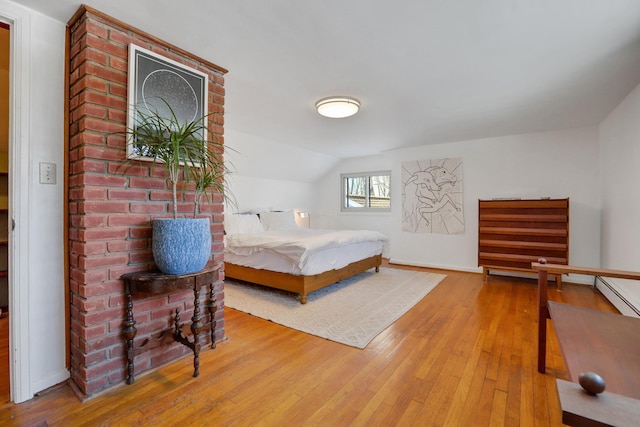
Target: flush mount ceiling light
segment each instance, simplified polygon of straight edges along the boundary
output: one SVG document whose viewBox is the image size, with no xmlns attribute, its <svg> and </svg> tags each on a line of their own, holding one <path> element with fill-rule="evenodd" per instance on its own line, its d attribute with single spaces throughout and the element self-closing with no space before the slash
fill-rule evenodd
<svg viewBox="0 0 640 427">
<path fill-rule="evenodd" d="M 330 97 L 319 100 L 316 104 L 316 109 L 320 115 L 331 118 L 344 118 L 352 116 L 356 114 L 360 107 L 360 103 L 357 99 L 343 96 L 337 97 Z"/>
</svg>

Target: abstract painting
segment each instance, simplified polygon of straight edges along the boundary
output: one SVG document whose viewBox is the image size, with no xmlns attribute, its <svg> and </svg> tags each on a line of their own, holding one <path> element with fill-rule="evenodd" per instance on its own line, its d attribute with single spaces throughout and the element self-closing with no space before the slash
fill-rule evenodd
<svg viewBox="0 0 640 427">
<path fill-rule="evenodd" d="M 415 233 L 428 233 L 455 234 L 464 232 L 463 197 L 463 171 L 461 158 L 447 158 L 402 162 L 403 209 L 402 230 Z"/>
</svg>

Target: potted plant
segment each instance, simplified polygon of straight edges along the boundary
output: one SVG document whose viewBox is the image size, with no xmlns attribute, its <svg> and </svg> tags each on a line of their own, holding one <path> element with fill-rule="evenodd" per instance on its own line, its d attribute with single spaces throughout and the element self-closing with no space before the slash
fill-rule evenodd
<svg viewBox="0 0 640 427">
<path fill-rule="evenodd" d="M 202 199 L 211 200 L 216 193 L 221 194 L 224 198 L 227 193 L 223 175 L 228 171 L 222 158 L 223 144 L 210 138 L 207 123 L 210 114 L 198 118 L 191 121 L 180 121 L 171 107 L 165 100 L 161 100 L 166 105 L 168 113 L 161 114 L 158 110 L 148 110 L 136 109 L 134 125 L 126 130 L 129 137 L 128 143 L 133 144 L 135 156 L 151 158 L 154 163 L 164 164 L 165 175 L 172 191 L 172 218 L 157 218 L 153 220 L 152 249 L 154 260 L 158 268 L 165 274 L 186 274 L 198 271 L 205 267 L 211 253 L 211 234 L 209 217 L 197 217 Z M 178 216 L 178 189 L 188 188 L 192 183 L 195 193 L 193 218 Z"/>
</svg>

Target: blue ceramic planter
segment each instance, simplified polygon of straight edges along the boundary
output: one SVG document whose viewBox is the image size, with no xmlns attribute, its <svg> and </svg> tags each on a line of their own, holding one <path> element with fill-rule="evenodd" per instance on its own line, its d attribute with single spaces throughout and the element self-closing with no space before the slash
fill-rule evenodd
<svg viewBox="0 0 640 427">
<path fill-rule="evenodd" d="M 165 274 L 188 274 L 202 270 L 208 262 L 211 252 L 211 235 L 209 218 L 187 218 L 165 219 L 154 219 L 153 223 L 152 246 L 153 257 L 158 268 Z"/>
</svg>

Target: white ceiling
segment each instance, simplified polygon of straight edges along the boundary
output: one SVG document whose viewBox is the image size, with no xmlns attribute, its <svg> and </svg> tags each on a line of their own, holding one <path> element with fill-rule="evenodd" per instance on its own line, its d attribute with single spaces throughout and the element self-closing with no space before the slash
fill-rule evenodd
<svg viewBox="0 0 640 427">
<path fill-rule="evenodd" d="M 373 154 L 398 147 L 430 144 L 592 125 L 602 120 L 640 81 L 640 0 L 387 0 L 85 0 L 88 5 L 230 70 L 226 78 L 226 129 L 339 157 Z M 318 116 L 313 107 L 318 99 L 332 95 L 346 95 L 358 98 L 363 105 L 359 114 L 349 119 L 329 119 Z M 82 3 L 74 0 L 17 0 L 21 4 L 40 11 L 66 23 Z"/>
</svg>

